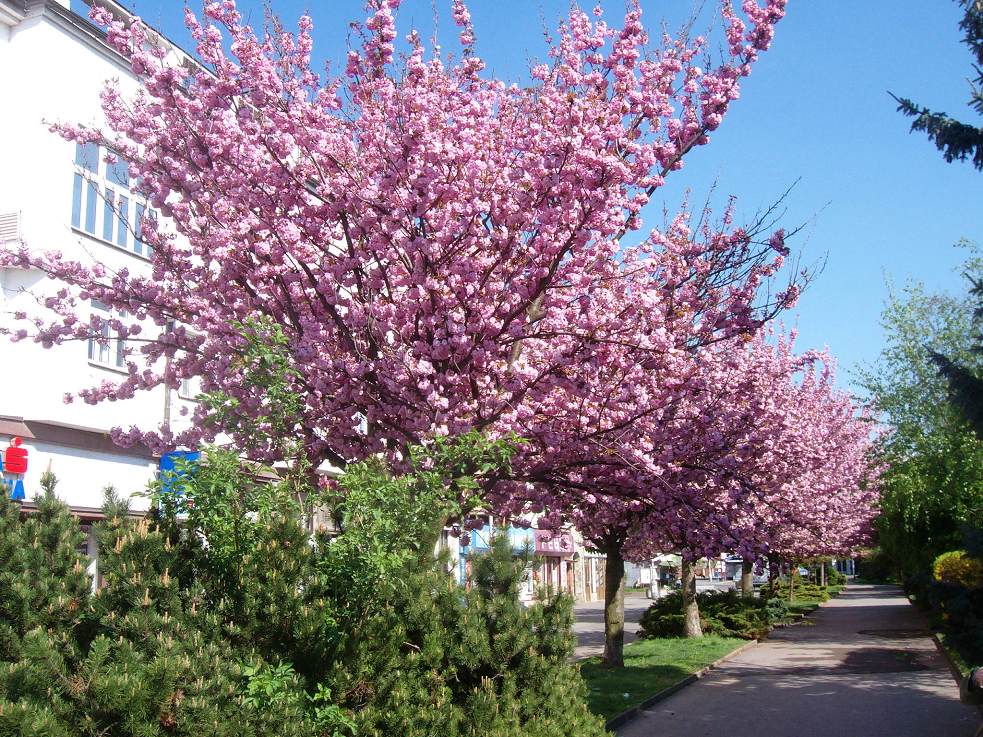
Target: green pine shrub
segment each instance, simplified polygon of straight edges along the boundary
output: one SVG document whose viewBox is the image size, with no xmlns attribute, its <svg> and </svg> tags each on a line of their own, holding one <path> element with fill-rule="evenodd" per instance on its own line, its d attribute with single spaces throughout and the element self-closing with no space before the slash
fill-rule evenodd
<svg viewBox="0 0 983 737">
<path fill-rule="evenodd" d="M 828 589 L 813 583 L 807 583 L 796 576 L 792 589 L 792 594 L 795 602 L 826 602 L 830 597 Z M 773 582 L 762 587 L 760 593 L 762 599 L 778 598 L 788 601 L 790 594 L 788 581 L 782 580 L 777 583 Z"/>
<path fill-rule="evenodd" d="M 702 592 L 697 595 L 701 625 L 704 633 L 744 639 L 759 639 L 767 636 L 773 623 L 781 617 L 771 618 L 775 610 L 769 608 L 769 602 L 762 598 L 743 597 L 738 592 L 731 590 L 723 592 Z M 683 599 L 681 593 L 676 592 L 663 597 L 653 603 L 641 618 L 639 636 L 647 638 L 670 637 L 682 637 L 684 633 Z"/>
<path fill-rule="evenodd" d="M 432 565 L 411 564 L 391 594 L 358 635 L 346 642 L 345 657 L 339 660 L 332 680 L 344 706 L 354 713 L 358 734 L 376 735 L 492 737 L 604 735 L 603 723 L 586 708 L 586 687 L 569 659 L 573 650 L 571 601 L 564 595 L 523 608 L 517 594 L 527 560 L 514 555 L 506 535 L 497 537 L 489 554 L 475 558 L 473 589 L 464 591 Z"/>
<path fill-rule="evenodd" d="M 135 519 L 113 494 L 107 496 L 105 521 L 96 527 L 103 587 L 93 593 L 76 521 L 49 489 L 34 515 L 25 515 L 9 500 L 0 501 L 0 737 L 161 736 L 330 737 L 440 735 L 451 737 L 600 737 L 604 724 L 586 710 L 585 687 L 571 658 L 572 605 L 563 595 L 523 608 L 517 596 L 526 560 L 515 557 L 503 534 L 489 555 L 475 561 L 473 589 L 459 588 L 433 551 L 446 518 L 464 515 L 483 474 L 501 472 L 515 446 L 475 435 L 437 442 L 410 455 L 411 472 L 396 476 L 375 460 L 349 469 L 334 502 L 344 530 L 336 540 L 307 533 L 301 523 L 313 493 L 296 476 L 281 483 L 262 482 L 231 453 L 212 452 L 198 470 L 155 492 L 155 513 Z"/>
<path fill-rule="evenodd" d="M 82 538 L 76 520 L 50 489 L 39 502 L 38 514 L 21 516 L 17 507 L 5 499 L 1 506 L 0 546 L 20 552 L 3 563 L 4 610 L 0 617 L 8 644 L 0 661 L 0 735 L 70 737 L 81 735 L 129 736 L 214 734 L 220 737 L 311 734 L 301 715 L 291 708 L 259 712 L 248 708 L 241 697 L 243 655 L 218 635 L 215 619 L 195 606 L 195 601 L 170 574 L 177 552 L 151 520 L 127 518 L 124 506 L 110 497 L 106 509 L 108 520 L 98 528 L 104 586 L 93 594 L 86 568 L 88 561 L 76 551 Z M 21 594 L 31 590 L 29 603 Z M 34 613 L 26 617 L 28 602 Z"/>
<path fill-rule="evenodd" d="M 826 574 L 828 586 L 845 586 L 847 583 L 847 579 L 846 575 L 832 566 L 828 566 Z"/>
</svg>

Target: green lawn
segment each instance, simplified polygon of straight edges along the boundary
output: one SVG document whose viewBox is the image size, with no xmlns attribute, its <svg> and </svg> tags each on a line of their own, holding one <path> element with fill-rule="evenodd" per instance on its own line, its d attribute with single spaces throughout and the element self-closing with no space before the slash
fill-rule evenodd
<svg viewBox="0 0 983 737">
<path fill-rule="evenodd" d="M 601 666 L 599 657 L 582 661 L 581 672 L 589 689 L 588 706 L 594 713 L 608 719 L 681 680 L 745 644 L 745 640 L 715 636 L 707 636 L 697 639 L 674 638 L 641 640 L 625 647 L 625 668 L 608 669 Z"/>
</svg>

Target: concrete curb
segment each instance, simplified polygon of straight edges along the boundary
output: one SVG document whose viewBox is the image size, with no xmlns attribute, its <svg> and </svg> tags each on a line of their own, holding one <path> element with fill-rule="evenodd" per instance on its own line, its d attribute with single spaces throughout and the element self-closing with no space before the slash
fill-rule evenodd
<svg viewBox="0 0 983 737">
<path fill-rule="evenodd" d="M 608 731 L 613 731 L 632 719 L 640 712 L 662 701 L 691 684 L 702 678 L 725 662 L 737 656 L 759 644 L 759 640 L 753 640 L 737 648 L 696 672 L 659 692 L 621 713 L 616 715 L 606 722 L 605 727 Z"/>
<path fill-rule="evenodd" d="M 950 673 L 957 684 L 961 684 L 963 677 L 961 670 L 939 638 L 937 633 L 933 631 L 931 634 L 931 638 L 937 649 L 942 655 L 950 671 Z"/>
<path fill-rule="evenodd" d="M 937 649 L 943 656 L 957 687 L 960 691 L 960 699 L 962 702 L 963 680 L 964 676 L 961 670 L 949 652 L 943 644 L 936 633 L 932 631 L 931 638 Z M 975 704 L 977 710 L 983 717 L 983 704 Z"/>
</svg>

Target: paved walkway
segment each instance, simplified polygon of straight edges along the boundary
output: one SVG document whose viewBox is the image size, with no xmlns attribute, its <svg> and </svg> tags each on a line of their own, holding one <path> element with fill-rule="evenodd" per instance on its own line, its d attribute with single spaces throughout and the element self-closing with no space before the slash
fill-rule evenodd
<svg viewBox="0 0 983 737">
<path fill-rule="evenodd" d="M 895 587 L 854 585 L 819 610 L 804 623 L 776 631 L 768 641 L 746 651 L 696 683 L 642 713 L 619 730 L 620 737 L 971 737 L 981 720 L 980 710 L 959 704 L 958 689 L 945 660 L 927 635 L 924 620 Z"/>
<path fill-rule="evenodd" d="M 604 613 L 603 602 L 576 603 L 574 610 L 574 623 L 573 630 L 579 640 L 573 656 L 578 659 L 602 654 L 604 642 Z M 625 597 L 625 644 L 634 641 L 640 618 L 652 602 L 643 596 L 633 594 Z"/>
</svg>

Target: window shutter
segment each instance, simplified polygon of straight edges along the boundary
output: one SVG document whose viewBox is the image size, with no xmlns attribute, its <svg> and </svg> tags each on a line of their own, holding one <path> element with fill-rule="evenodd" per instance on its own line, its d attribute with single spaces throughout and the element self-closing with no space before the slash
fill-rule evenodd
<svg viewBox="0 0 983 737">
<path fill-rule="evenodd" d="M 21 215 L 20 211 L 14 211 L 12 212 L 0 213 L 0 243 L 20 240 L 21 234 Z"/>
</svg>

